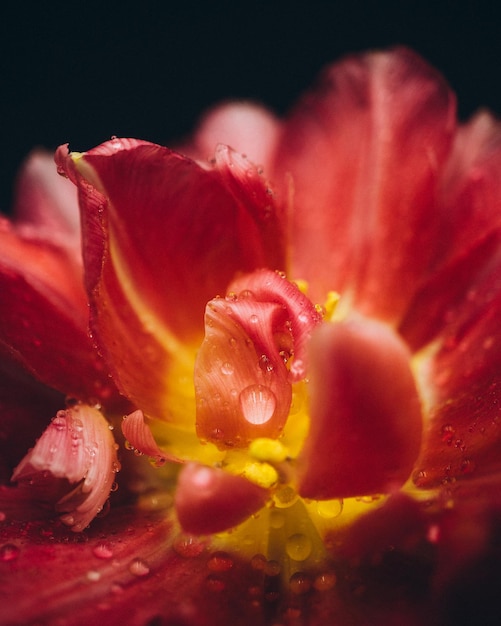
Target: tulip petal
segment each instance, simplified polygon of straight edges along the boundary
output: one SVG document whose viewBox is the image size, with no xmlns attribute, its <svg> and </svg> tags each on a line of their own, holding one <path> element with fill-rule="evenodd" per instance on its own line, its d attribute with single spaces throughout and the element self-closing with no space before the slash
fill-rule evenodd
<svg viewBox="0 0 501 626">
<path fill-rule="evenodd" d="M 469 124 L 459 129 L 453 150 L 444 175 L 440 199 L 441 238 L 429 277 L 420 285 L 405 317 L 400 327 L 400 331 L 415 351 L 442 333 L 446 334 L 457 309 L 462 309 L 468 301 L 478 307 L 478 296 L 471 302 L 473 294 L 485 288 L 481 286 L 486 280 L 486 275 L 498 273 L 497 265 L 501 234 L 501 183 L 499 175 L 501 164 L 501 124 L 486 113 L 480 113 Z M 489 291 L 494 287 L 490 284 Z"/>
<path fill-rule="evenodd" d="M 122 431 L 126 439 L 133 448 L 143 454 L 145 454 L 161 463 L 167 459 L 167 455 L 159 448 L 145 420 L 144 414 L 141 410 L 137 410 L 123 418 L 122 424 Z"/>
<path fill-rule="evenodd" d="M 262 270 L 240 278 L 230 285 L 227 297 L 211 300 L 206 309 L 206 335 L 197 355 L 194 378 L 197 401 L 197 432 L 200 437 L 222 447 L 245 447 L 257 437 L 278 438 L 288 418 L 291 400 L 291 384 L 304 378 L 306 371 L 306 344 L 314 327 L 321 322 L 321 316 L 298 288 L 276 272 Z M 286 363 L 293 354 L 292 365 L 287 368 Z"/>
<path fill-rule="evenodd" d="M 455 99 L 441 77 L 418 57 L 406 49 L 399 48 L 392 51 L 353 56 L 327 69 L 316 91 L 307 95 L 287 122 L 276 160 L 275 180 L 284 185 L 283 199 L 292 198 L 292 275 L 308 280 L 313 299 L 321 302 L 329 290 L 335 290 L 365 314 L 392 322 L 397 321 L 405 311 L 419 279 L 428 267 L 431 253 L 440 235 L 434 202 L 437 190 L 437 174 L 448 153 L 455 122 Z"/>
<path fill-rule="evenodd" d="M 28 374 L 26 370 L 10 358 L 8 354 L 4 354 L 0 343 L 0 378 L 2 382 L 0 388 L 0 480 L 8 481 L 14 467 L 33 443 L 33 438 L 41 435 L 44 426 L 60 407 L 64 405 L 64 396 L 56 391 L 45 386 Z"/>
<path fill-rule="evenodd" d="M 2 334 L 0 340 L 13 357 L 43 382 L 64 393 L 83 400 L 114 402 L 118 394 L 107 373 L 103 362 L 95 350 L 87 331 L 88 319 L 88 308 L 81 277 L 81 269 L 65 250 L 48 242 L 27 239 L 19 235 L 10 223 L 3 220 L 0 231 L 0 287 L 2 295 L 0 299 L 0 317 L 2 321 Z"/>
<path fill-rule="evenodd" d="M 179 476 L 175 499 L 175 506 L 180 524 L 186 532 L 203 535 L 210 534 L 226 530 L 237 525 L 258 511 L 264 505 L 268 495 L 267 490 L 260 487 L 239 476 L 229 474 L 223 470 L 190 463 L 184 466 Z"/>
<path fill-rule="evenodd" d="M 53 155 L 36 149 L 29 156 L 23 165 L 18 177 L 15 192 L 14 214 L 18 231 L 27 239 L 45 240 L 66 249 L 77 260 L 81 263 L 80 239 L 80 222 L 76 189 L 70 182 L 58 175 L 54 162 Z"/>
<path fill-rule="evenodd" d="M 93 329 L 103 351 L 113 366 L 122 391 L 149 415 L 173 421 L 167 402 L 170 393 L 176 393 L 177 380 L 168 388 L 172 360 L 181 363 L 185 376 L 192 367 L 195 347 L 200 341 L 203 328 L 203 312 L 206 302 L 224 290 L 236 273 L 262 266 L 283 267 L 283 246 L 278 238 L 279 220 L 271 198 L 253 166 L 225 151 L 212 170 L 205 170 L 189 159 L 156 145 L 125 139 L 111 141 L 79 157 L 66 157 L 64 147 L 58 150 L 58 164 L 79 186 L 84 218 L 83 230 L 86 276 L 93 314 Z M 276 242 L 274 246 L 264 245 L 271 238 Z M 266 196 L 268 200 L 265 206 L 261 200 Z"/>
<path fill-rule="evenodd" d="M 366 319 L 354 319 L 337 324 L 322 325 L 311 338 L 311 366 L 309 374 L 311 390 L 311 427 L 303 450 L 298 459 L 300 495 L 315 499 L 326 499 L 392 492 L 401 486 L 409 477 L 419 451 L 422 429 L 420 404 L 410 366 L 410 353 L 397 335 L 386 324 Z"/>
<path fill-rule="evenodd" d="M 13 481 L 29 484 L 36 491 L 44 487 L 44 483 L 52 484 L 67 481 L 72 488 L 56 502 L 56 509 L 65 513 L 60 519 L 75 531 L 79 531 L 86 527 L 102 509 L 109 496 L 119 465 L 116 452 L 117 447 L 107 422 L 98 410 L 85 405 L 76 405 L 66 410 L 59 411 L 37 442 L 15 469 L 12 477 Z"/>
<path fill-rule="evenodd" d="M 229 146 L 234 150 L 246 154 L 252 162 L 267 170 L 280 135 L 281 127 L 280 123 L 272 113 L 260 105 L 249 102 L 228 102 L 219 105 L 207 113 L 201 121 L 187 153 L 201 159 L 211 159 L 217 145 L 222 144 Z"/>
</svg>

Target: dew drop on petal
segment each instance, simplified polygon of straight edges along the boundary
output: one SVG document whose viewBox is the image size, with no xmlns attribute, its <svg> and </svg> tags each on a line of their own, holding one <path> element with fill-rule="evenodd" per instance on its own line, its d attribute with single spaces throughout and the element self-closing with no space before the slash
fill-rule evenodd
<svg viewBox="0 0 501 626">
<path fill-rule="evenodd" d="M 312 544 L 311 539 L 306 535 L 299 532 L 288 537 L 286 544 L 286 551 L 289 557 L 295 561 L 304 561 L 310 556 L 312 549 Z"/>
<path fill-rule="evenodd" d="M 19 547 L 14 544 L 7 543 L 0 547 L 0 561 L 6 562 L 14 560 L 18 558 L 20 551 Z"/>
<path fill-rule="evenodd" d="M 317 575 L 315 579 L 313 584 L 314 588 L 318 591 L 326 591 L 332 589 L 335 585 L 337 581 L 337 578 L 335 573 L 331 571 L 327 571 Z"/>
<path fill-rule="evenodd" d="M 221 592 L 225 590 L 226 584 L 224 580 L 220 577 L 211 573 L 206 580 L 206 585 L 209 590 L 215 592 Z"/>
<path fill-rule="evenodd" d="M 227 571 L 233 567 L 233 561 L 229 554 L 221 551 L 213 553 L 210 557 L 207 563 L 207 567 L 212 571 L 217 572 Z"/>
<path fill-rule="evenodd" d="M 192 558 L 200 556 L 204 552 L 206 545 L 205 543 L 192 535 L 180 534 L 173 540 L 173 550 L 180 556 L 187 558 Z"/>
<path fill-rule="evenodd" d="M 242 390 L 240 394 L 240 404 L 244 418 L 251 424 L 256 425 L 266 424 L 272 417 L 275 411 L 276 405 L 276 398 L 274 394 L 268 387 L 259 384 L 255 385 L 251 385 Z"/>
<path fill-rule="evenodd" d="M 289 580 L 290 589 L 294 594 L 299 595 L 306 593 L 310 590 L 311 586 L 311 580 L 308 575 L 302 572 L 297 572 L 293 574 Z"/>
<path fill-rule="evenodd" d="M 260 571 L 264 571 L 266 567 L 266 561 L 267 563 L 266 557 L 262 554 L 259 553 L 254 555 L 251 559 L 251 567 L 256 570 Z"/>
<path fill-rule="evenodd" d="M 317 512 L 319 516 L 325 519 L 332 519 L 338 517 L 342 513 L 343 509 L 343 499 L 335 500 L 319 501 L 317 504 Z"/>
<path fill-rule="evenodd" d="M 150 571 L 149 565 L 143 560 L 139 558 L 136 558 L 130 563 L 129 568 L 130 573 L 135 576 L 140 577 L 148 575 Z"/>
<path fill-rule="evenodd" d="M 225 375 L 229 375 L 233 374 L 234 370 L 234 368 L 232 364 L 228 362 L 226 362 L 222 364 L 221 369 L 221 373 Z"/>
<path fill-rule="evenodd" d="M 105 544 L 98 544 L 98 545 L 94 547 L 93 552 L 94 556 L 101 559 L 109 559 L 113 557 L 113 553 L 111 549 Z"/>
</svg>

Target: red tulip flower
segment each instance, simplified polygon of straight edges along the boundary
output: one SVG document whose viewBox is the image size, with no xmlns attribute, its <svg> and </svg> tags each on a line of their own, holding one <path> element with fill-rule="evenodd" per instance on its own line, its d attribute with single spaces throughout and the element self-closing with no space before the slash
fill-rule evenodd
<svg viewBox="0 0 501 626">
<path fill-rule="evenodd" d="M 501 126 L 484 111 L 465 124 L 457 124 L 454 95 L 441 76 L 411 51 L 399 49 L 349 57 L 325 70 L 319 81 L 284 121 L 252 103 L 227 103 L 208 113 L 191 139 L 174 151 L 145 141 L 115 138 L 83 154 L 59 147 L 54 166 L 41 154 L 32 155 L 20 177 L 14 219 L 2 221 L 0 257 L 0 331 L 3 487 L 0 492 L 0 577 L 10 600 L 0 608 L 0 624 L 281 624 L 288 625 L 463 624 L 472 616 L 486 624 L 500 606 L 487 576 L 498 566 L 501 375 Z"/>
</svg>

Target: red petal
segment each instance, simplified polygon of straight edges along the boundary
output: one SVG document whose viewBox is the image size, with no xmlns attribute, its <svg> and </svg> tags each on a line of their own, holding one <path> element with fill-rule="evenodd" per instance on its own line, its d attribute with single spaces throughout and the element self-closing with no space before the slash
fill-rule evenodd
<svg viewBox="0 0 501 626">
<path fill-rule="evenodd" d="M 64 403 L 64 396 L 43 385 L 32 377 L 6 354 L 4 354 L 0 345 L 0 409 L 0 480 L 9 480 L 14 467 L 33 443 L 34 438 L 40 436 L 44 426 L 55 413 Z"/>
<path fill-rule="evenodd" d="M 224 290 L 236 272 L 264 265 L 283 266 L 283 250 L 279 244 L 272 247 L 264 245 L 272 232 L 276 243 L 278 224 L 272 201 L 263 206 L 261 196 L 266 196 L 266 188 L 251 164 L 235 160 L 227 153 L 214 170 L 206 171 L 188 159 L 156 145 L 130 140 L 113 140 L 85 154 L 74 163 L 60 148 L 58 155 L 59 166 L 78 182 L 84 215 L 84 244 L 86 269 L 97 338 L 112 364 L 122 389 L 149 415 L 168 417 L 166 386 L 170 361 L 174 355 L 179 359 L 183 353 L 181 342 L 198 342 L 201 338 L 204 307 L 207 301 Z M 191 351 L 186 357 L 188 362 L 192 357 Z"/>
<path fill-rule="evenodd" d="M 305 497 L 316 499 L 328 499 L 391 492 L 402 485 L 409 476 L 419 451 L 422 425 L 418 395 L 409 366 L 410 354 L 402 341 L 388 326 L 372 320 L 354 319 L 342 323 L 322 326 L 313 336 L 311 342 L 311 427 L 305 446 L 298 460 L 299 474 L 299 492 Z"/>
<path fill-rule="evenodd" d="M 496 253 L 500 245 L 501 221 L 501 184 L 499 173 L 501 166 L 501 125 L 484 112 L 474 118 L 468 125 L 460 129 L 444 177 L 440 210 L 442 224 L 440 244 L 436 249 L 434 263 L 429 279 L 421 285 L 401 326 L 401 332 L 415 350 L 442 332 L 448 333 L 448 327 L 456 314 L 454 310 L 464 308 L 469 302 L 475 306 L 479 305 L 477 292 L 485 290 L 486 275 L 499 273 Z M 493 283 L 487 289 L 492 292 Z"/>
<path fill-rule="evenodd" d="M 211 534 L 226 530 L 237 525 L 258 511 L 264 505 L 267 498 L 268 492 L 264 489 L 239 476 L 233 476 L 222 470 L 190 463 L 183 467 L 179 476 L 175 499 L 176 510 L 181 525 L 185 531 L 196 534 Z"/>
<path fill-rule="evenodd" d="M 63 479 L 71 485 L 73 489 L 60 498 L 56 505 L 57 509 L 66 513 L 61 519 L 74 530 L 79 531 L 86 527 L 102 509 L 109 496 L 116 473 L 119 469 L 115 442 L 108 423 L 98 410 L 85 405 L 76 405 L 70 409 L 58 412 L 48 427 L 32 449 L 15 469 L 12 477 L 13 481 L 28 483 L 36 493 L 45 481 L 54 482 L 53 479 Z"/>
<path fill-rule="evenodd" d="M 276 180 L 287 182 L 287 172 L 293 174 L 287 194 L 292 196 L 292 261 L 293 275 L 309 281 L 313 298 L 321 302 L 329 290 L 337 290 L 363 312 L 390 321 L 397 320 L 405 310 L 420 277 L 427 267 L 439 233 L 435 205 L 437 174 L 448 152 L 454 125 L 455 102 L 452 94 L 440 76 L 411 51 L 397 49 L 391 52 L 352 56 L 326 71 L 317 90 L 305 97 L 287 124 L 277 158 Z"/>
<path fill-rule="evenodd" d="M 297 287 L 275 272 L 264 270 L 243 277 L 231 284 L 226 299 L 214 299 L 208 305 L 206 311 L 206 335 L 198 353 L 195 365 L 195 386 L 197 401 L 197 432 L 200 437 L 222 446 L 245 446 L 256 437 L 275 438 L 279 436 L 288 418 L 291 399 L 291 382 L 303 379 L 306 372 L 305 345 L 313 329 L 321 320 L 321 316 Z M 294 359 L 289 372 L 284 363 L 293 353 Z"/>
<path fill-rule="evenodd" d="M 103 362 L 94 349 L 87 330 L 87 304 L 81 280 L 81 270 L 64 250 L 47 242 L 24 239 L 17 234 L 8 222 L 4 221 L 0 233 L 1 254 L 0 259 L 0 287 L 2 294 L 0 301 L 0 317 L 2 321 L 0 340 L 15 357 L 40 380 L 66 394 L 83 399 L 108 402 L 115 397 L 116 391 L 104 368 Z"/>
<path fill-rule="evenodd" d="M 5 597 L 10 599 L 2 608 L 2 619 L 5 624 L 65 624 L 73 626 L 86 626 L 104 623 L 110 626 L 140 626 L 158 624 L 184 626 L 219 626 L 223 625 L 263 626 L 267 623 L 261 603 L 256 607 L 248 591 L 262 584 L 261 573 L 236 556 L 228 557 L 232 567 L 227 571 L 215 573 L 207 566 L 213 555 L 204 543 L 191 536 L 177 535 L 169 512 L 164 510 L 153 512 L 121 507 L 96 522 L 85 534 L 75 535 L 57 526 L 38 524 L 2 525 L 2 553 L 12 560 L 1 559 L 0 579 Z"/>
</svg>

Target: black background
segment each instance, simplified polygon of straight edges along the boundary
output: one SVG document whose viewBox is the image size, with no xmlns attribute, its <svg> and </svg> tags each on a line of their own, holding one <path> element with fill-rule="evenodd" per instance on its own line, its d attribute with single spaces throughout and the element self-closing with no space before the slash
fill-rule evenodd
<svg viewBox="0 0 501 626">
<path fill-rule="evenodd" d="M 233 97 L 257 99 L 283 114 L 324 65 L 349 52 L 404 44 L 414 48 L 443 72 L 458 95 L 460 117 L 465 118 L 482 105 L 501 115 L 501 18 L 495 3 L 402 1 L 288 2 L 146 2 L 77 2 L 21 2 L 0 8 L 0 108 L 1 171 L 0 210 L 9 210 L 15 173 L 23 158 L 35 145 L 52 149 L 67 141 L 74 150 L 86 150 L 114 135 L 138 137 L 165 144 L 188 133 L 205 108 L 220 100 Z"/>
</svg>

